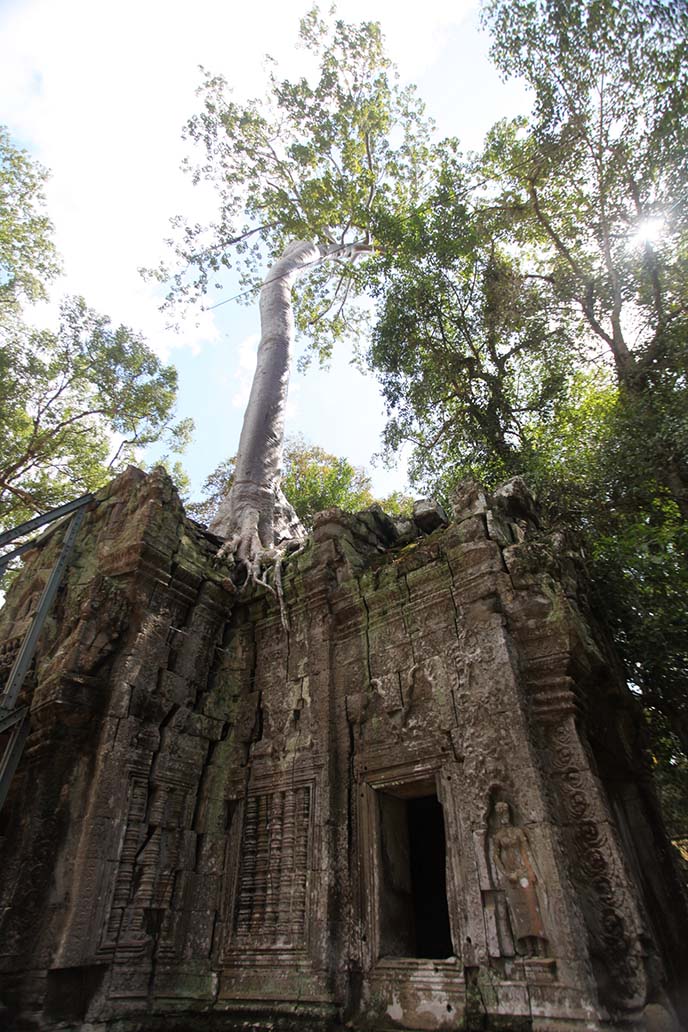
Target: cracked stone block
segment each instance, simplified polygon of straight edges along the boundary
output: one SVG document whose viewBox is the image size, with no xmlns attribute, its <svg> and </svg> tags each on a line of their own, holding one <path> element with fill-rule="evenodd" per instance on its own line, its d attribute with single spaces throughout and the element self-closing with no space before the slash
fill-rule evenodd
<svg viewBox="0 0 688 1032">
<path fill-rule="evenodd" d="M 365 524 L 368 528 L 379 540 L 381 544 L 388 546 L 395 544 L 397 540 L 397 530 L 396 521 L 382 510 L 380 505 L 376 503 L 368 508 L 357 513 L 357 518 Z"/>
<path fill-rule="evenodd" d="M 458 485 L 451 498 L 451 506 L 454 520 L 458 522 L 478 513 L 485 513 L 489 507 L 488 495 L 482 485 L 472 480 L 467 480 Z"/>
<path fill-rule="evenodd" d="M 417 502 L 413 520 L 392 520 L 376 508 L 355 516 L 336 509 L 317 516 L 314 535 L 282 578 L 286 626 L 277 599 L 267 591 L 228 594 L 214 560 L 218 542 L 187 518 L 167 477 L 128 471 L 102 492 L 99 508 L 88 514 L 22 694 L 32 728 L 0 823 L 0 1026 L 9 1030 L 132 1032 L 271 1029 L 288 1032 L 335 1029 L 342 1014 L 350 1032 L 396 1029 L 454 1032 L 478 1022 L 494 1029 L 594 1032 L 644 1023 L 658 1030 L 669 1011 L 652 1002 L 686 977 L 687 918 L 647 770 L 630 696 L 604 631 L 588 618 L 583 583 L 577 584 L 568 543 L 532 529 L 532 499 L 517 479 L 490 496 L 474 481 L 455 494 L 453 524 L 433 500 Z M 60 544 L 59 527 L 26 561 L 0 612 L 0 672 L 8 670 Z M 645 916 L 651 909 L 663 931 L 659 940 Z M 512 542 L 513 527 L 529 532 L 521 545 Z"/>
<path fill-rule="evenodd" d="M 517 476 L 511 479 L 498 487 L 493 494 L 493 502 L 504 511 L 506 515 L 512 519 L 524 519 L 537 525 L 538 521 L 536 504 L 533 495 L 523 479 Z"/>
<path fill-rule="evenodd" d="M 446 526 L 448 522 L 448 518 L 439 502 L 433 499 L 421 499 L 414 502 L 413 511 L 413 520 L 423 533 L 429 534 L 441 527 Z"/>
<path fill-rule="evenodd" d="M 509 547 L 513 542 L 513 538 L 510 525 L 507 521 L 492 510 L 487 512 L 486 516 L 488 535 L 502 547 Z"/>
<path fill-rule="evenodd" d="M 397 517 L 393 519 L 396 536 L 396 544 L 398 547 L 407 545 L 416 539 L 418 535 L 418 529 L 413 520 L 405 517 Z"/>
</svg>

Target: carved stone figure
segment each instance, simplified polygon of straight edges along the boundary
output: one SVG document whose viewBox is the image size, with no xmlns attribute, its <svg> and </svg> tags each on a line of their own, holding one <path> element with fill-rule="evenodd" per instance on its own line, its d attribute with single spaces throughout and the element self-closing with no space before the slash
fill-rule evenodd
<svg viewBox="0 0 688 1032">
<path fill-rule="evenodd" d="M 522 829 L 513 825 L 509 804 L 501 801 L 494 804 L 497 827 L 492 836 L 491 849 L 493 860 L 505 892 L 517 951 L 523 954 L 535 956 L 545 956 L 547 951 L 547 941 L 538 898 L 537 881 L 526 834 Z"/>
</svg>

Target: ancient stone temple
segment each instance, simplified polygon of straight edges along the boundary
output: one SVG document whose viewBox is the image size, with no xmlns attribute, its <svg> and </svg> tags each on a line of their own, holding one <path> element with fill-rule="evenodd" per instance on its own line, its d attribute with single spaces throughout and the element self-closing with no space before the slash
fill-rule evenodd
<svg viewBox="0 0 688 1032">
<path fill-rule="evenodd" d="M 678 1028 L 688 987 L 686 906 L 660 820 L 639 732 L 638 713 L 602 634 L 589 618 L 575 560 L 562 543 L 540 531 L 531 500 L 518 481 L 489 496 L 474 484 L 457 493 L 450 523 L 434 506 L 418 507 L 414 521 L 392 521 L 376 508 L 352 517 L 334 509 L 320 515 L 306 548 L 283 563 L 283 602 L 266 590 L 243 598 L 214 559 L 218 541 L 187 518 L 167 477 L 130 470 L 104 490 L 86 518 L 23 690 L 32 728 L 0 822 L 0 1027 L 114 1032 L 226 1029 L 533 1029 L 542 1032 Z M 64 523 L 46 533 L 13 586 L 0 616 L 0 660 L 5 677 L 59 549 Z"/>
</svg>

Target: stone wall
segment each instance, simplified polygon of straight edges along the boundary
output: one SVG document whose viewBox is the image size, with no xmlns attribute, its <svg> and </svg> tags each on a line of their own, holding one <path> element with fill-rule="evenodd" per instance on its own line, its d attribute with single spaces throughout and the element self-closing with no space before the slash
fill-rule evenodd
<svg viewBox="0 0 688 1032">
<path fill-rule="evenodd" d="M 644 758 L 638 715 L 604 637 L 587 615 L 576 563 L 564 545 L 540 532 L 530 497 L 516 480 L 490 498 L 474 484 L 458 492 L 451 524 L 430 506 L 413 521 L 392 521 L 376 508 L 353 517 L 334 509 L 320 515 L 306 548 L 283 564 L 284 606 L 269 592 L 239 598 L 224 566 L 213 563 L 218 541 L 187 519 L 167 478 L 131 470 L 104 490 L 86 521 L 23 694 L 31 706 L 31 734 L 0 823 L 0 992 L 6 1028 L 95 1030 L 277 1028 L 539 1029 L 668 1028 L 686 985 L 686 911 Z M 59 547 L 64 527 L 56 527 L 29 556 L 0 616 L 0 673 L 8 669 Z"/>
</svg>

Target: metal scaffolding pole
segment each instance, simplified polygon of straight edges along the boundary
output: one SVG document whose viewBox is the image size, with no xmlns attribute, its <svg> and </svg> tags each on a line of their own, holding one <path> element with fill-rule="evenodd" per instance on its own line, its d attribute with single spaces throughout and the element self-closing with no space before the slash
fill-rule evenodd
<svg viewBox="0 0 688 1032">
<path fill-rule="evenodd" d="M 68 514 L 73 513 L 66 532 L 59 555 L 47 580 L 29 628 L 19 650 L 0 696 L 0 736 L 10 731 L 0 763 L 0 810 L 3 805 L 29 733 L 29 706 L 15 708 L 18 697 L 34 656 L 39 637 L 70 558 L 76 538 L 85 516 L 86 506 L 95 499 L 89 494 L 27 522 L 0 535 L 0 546 L 6 544 L 28 532 Z M 0 558 L 0 573 L 10 560 L 35 545 L 35 541 L 29 541 Z"/>
</svg>

